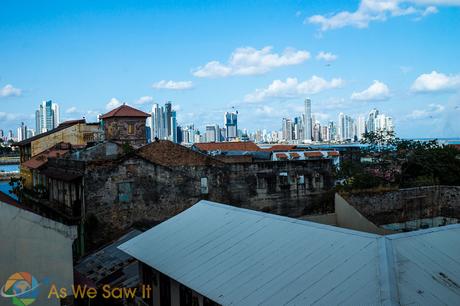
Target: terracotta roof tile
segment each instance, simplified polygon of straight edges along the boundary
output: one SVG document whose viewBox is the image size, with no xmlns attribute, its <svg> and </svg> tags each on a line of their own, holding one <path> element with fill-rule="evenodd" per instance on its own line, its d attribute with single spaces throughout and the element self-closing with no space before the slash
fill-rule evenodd
<svg viewBox="0 0 460 306">
<path fill-rule="evenodd" d="M 33 157 L 27 161 L 23 163 L 21 165 L 30 169 L 37 169 L 47 163 L 49 157 L 50 158 L 59 157 L 64 155 L 70 151 L 70 149 L 49 149 Z"/>
<path fill-rule="evenodd" d="M 304 156 L 307 157 L 323 157 L 323 154 L 321 152 L 317 151 L 310 151 L 308 152 L 304 152 Z"/>
<path fill-rule="evenodd" d="M 337 151 L 328 151 L 327 154 L 329 156 L 340 156 L 339 152 Z"/>
<path fill-rule="evenodd" d="M 99 118 L 104 119 L 105 119 L 113 117 L 146 117 L 144 118 L 150 117 L 150 114 L 144 112 L 127 105 L 124 104 L 120 106 L 103 115 Z"/>
<path fill-rule="evenodd" d="M 297 148 L 297 145 L 274 145 L 270 147 L 262 149 L 263 151 L 267 151 L 271 152 L 276 151 L 286 151 L 293 150 Z"/>
<path fill-rule="evenodd" d="M 175 166 L 201 166 L 223 164 L 223 162 L 204 154 L 194 151 L 183 146 L 166 140 L 160 140 L 144 146 L 137 150 L 136 154 L 152 162 L 160 165 L 172 167 Z"/>
<path fill-rule="evenodd" d="M 275 156 L 279 159 L 286 159 L 288 158 L 287 154 L 283 153 L 276 153 Z"/>
<path fill-rule="evenodd" d="M 246 142 L 222 142 L 200 143 L 195 143 L 194 146 L 203 151 L 257 151 L 261 151 L 260 147 L 258 146 L 253 142 L 248 141 Z"/>
</svg>

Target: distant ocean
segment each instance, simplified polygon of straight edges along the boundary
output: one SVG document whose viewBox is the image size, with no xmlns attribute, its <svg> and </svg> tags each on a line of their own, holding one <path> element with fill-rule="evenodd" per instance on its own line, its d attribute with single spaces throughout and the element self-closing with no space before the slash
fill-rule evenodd
<svg viewBox="0 0 460 306">
<path fill-rule="evenodd" d="M 11 165 L 0 165 L 0 172 L 19 172 L 19 165 L 15 164 Z M 0 181 L 0 191 L 16 199 L 17 199 L 17 197 L 9 193 L 10 188 L 9 183 L 9 181 Z"/>
</svg>

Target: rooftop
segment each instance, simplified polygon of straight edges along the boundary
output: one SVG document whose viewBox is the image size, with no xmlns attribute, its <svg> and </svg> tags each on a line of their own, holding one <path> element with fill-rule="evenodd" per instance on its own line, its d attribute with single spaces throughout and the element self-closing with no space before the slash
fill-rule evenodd
<svg viewBox="0 0 460 306">
<path fill-rule="evenodd" d="M 60 157 L 66 154 L 70 151 L 71 147 L 71 144 L 65 143 L 61 143 L 56 145 L 56 146 L 41 153 L 24 162 L 22 165 L 30 169 L 37 169 L 46 164 L 48 160 L 48 158 L 53 158 Z"/>
<path fill-rule="evenodd" d="M 85 119 L 81 119 L 77 120 L 71 120 L 63 122 L 57 127 L 53 129 L 43 133 L 38 134 L 34 136 L 13 144 L 15 146 L 21 146 L 29 144 L 33 141 L 52 134 L 77 124 L 84 124 L 86 123 Z"/>
<path fill-rule="evenodd" d="M 199 143 L 195 143 L 194 146 L 200 150 L 205 151 L 258 151 L 262 150 L 253 142 L 249 141 L 245 142 L 219 142 Z"/>
<path fill-rule="evenodd" d="M 329 305 L 333 304 L 354 305 L 411 304 L 424 305 L 445 304 L 456 305 L 460 299 L 460 225 L 452 225 L 439 228 L 401 234 L 382 236 L 248 210 L 206 201 L 201 201 L 187 210 L 123 244 L 119 248 L 137 259 L 203 295 L 223 305 L 307 305 L 316 304 Z"/>
<path fill-rule="evenodd" d="M 203 154 L 166 140 L 159 140 L 144 146 L 137 150 L 136 154 L 151 162 L 164 166 L 202 166 L 209 165 L 222 164 L 224 163 L 207 155 Z"/>
<path fill-rule="evenodd" d="M 150 117 L 150 114 L 144 112 L 134 108 L 125 104 L 122 105 L 101 116 L 100 119 L 105 119 L 115 117 L 140 117 L 145 118 Z"/>
<path fill-rule="evenodd" d="M 138 268 L 136 264 L 133 264 L 135 259 L 123 252 L 117 249 L 119 245 L 135 237 L 141 233 L 138 229 L 133 229 L 118 239 L 98 250 L 90 254 L 83 258 L 75 265 L 74 269 L 83 276 L 98 285 L 103 285 L 108 283 L 113 287 L 132 287 L 136 286 L 139 280 L 138 277 Z"/>
</svg>

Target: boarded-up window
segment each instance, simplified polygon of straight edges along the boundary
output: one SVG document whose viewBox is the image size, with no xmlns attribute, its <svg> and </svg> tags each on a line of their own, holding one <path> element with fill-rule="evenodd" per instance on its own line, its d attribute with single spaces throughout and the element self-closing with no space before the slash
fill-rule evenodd
<svg viewBox="0 0 460 306">
<path fill-rule="evenodd" d="M 201 194 L 208 194 L 208 179 L 206 177 L 202 177 L 204 178 L 201 178 Z"/>
<path fill-rule="evenodd" d="M 132 183 L 130 182 L 121 182 L 123 183 L 118 183 L 118 198 L 119 202 L 131 202 L 132 198 Z"/>
<path fill-rule="evenodd" d="M 134 134 L 134 123 L 128 123 L 128 134 Z"/>
</svg>

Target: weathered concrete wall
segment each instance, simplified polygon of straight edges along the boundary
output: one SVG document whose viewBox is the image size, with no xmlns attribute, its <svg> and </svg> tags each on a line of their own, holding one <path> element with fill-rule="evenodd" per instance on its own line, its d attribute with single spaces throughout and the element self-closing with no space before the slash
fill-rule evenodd
<svg viewBox="0 0 460 306">
<path fill-rule="evenodd" d="M 67 226 L 14 206 L 0 202 L 0 279 L 3 285 L 10 276 L 17 272 L 28 272 L 34 276 L 40 284 L 40 293 L 33 305 L 60 305 L 60 301 L 56 299 L 48 299 L 49 284 L 42 283 L 47 278 L 50 284 L 54 283 L 59 288 L 66 288 L 70 291 L 70 287 L 73 283 L 73 271 L 72 244 L 76 236 L 76 228 Z M 0 297 L 2 305 L 11 304 L 6 298 Z"/>
<path fill-rule="evenodd" d="M 100 224 L 101 237 L 126 229 L 138 221 L 162 221 L 179 213 L 202 199 L 206 199 L 227 204 L 289 216 L 296 217 L 312 212 L 329 212 L 333 210 L 333 194 L 326 192 L 332 187 L 331 168 L 330 161 L 324 160 L 288 162 L 258 162 L 250 164 L 228 164 L 217 166 L 192 166 L 170 167 L 162 166 L 149 162 L 138 156 L 132 156 L 121 161 L 110 161 L 87 163 L 84 179 L 85 214 L 95 216 Z M 207 192 L 202 193 L 201 178 L 206 178 L 208 185 Z"/>
<path fill-rule="evenodd" d="M 460 218 L 460 186 L 430 186 L 424 187 L 402 189 L 394 191 L 361 193 L 357 194 L 343 194 L 344 198 L 363 215 L 374 223 L 378 225 L 403 222 L 410 220 L 429 218 L 438 216 Z"/>
</svg>

